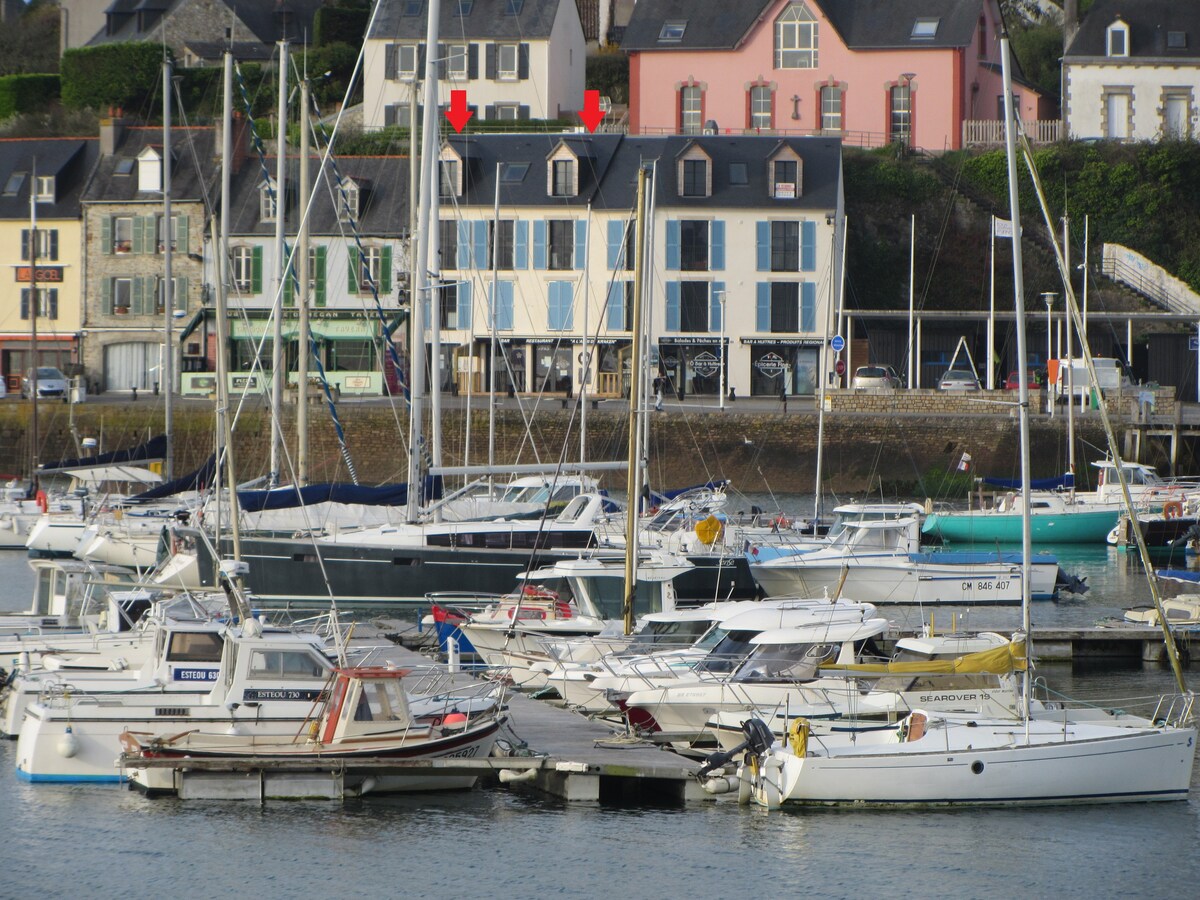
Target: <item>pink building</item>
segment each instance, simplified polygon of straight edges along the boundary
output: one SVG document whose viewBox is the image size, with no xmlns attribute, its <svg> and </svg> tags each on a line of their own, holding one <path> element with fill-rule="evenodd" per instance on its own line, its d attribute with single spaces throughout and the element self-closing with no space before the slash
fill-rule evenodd
<svg viewBox="0 0 1200 900">
<path fill-rule="evenodd" d="M 1002 127 L 999 33 L 1001 14 L 996 0 L 740 0 L 639 0 L 621 44 L 630 56 L 630 133 L 754 132 L 838 135 L 848 144 L 870 146 L 899 142 L 937 152 L 958 148 Z M 1044 99 L 1017 77 L 1017 115 L 1030 122 L 1038 120 Z"/>
</svg>

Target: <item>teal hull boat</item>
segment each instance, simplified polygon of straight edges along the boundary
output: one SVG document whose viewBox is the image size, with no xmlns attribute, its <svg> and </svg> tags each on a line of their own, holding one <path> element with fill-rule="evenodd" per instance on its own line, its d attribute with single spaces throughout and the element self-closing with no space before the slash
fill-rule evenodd
<svg viewBox="0 0 1200 900">
<path fill-rule="evenodd" d="M 922 529 L 924 534 L 936 537 L 950 543 L 986 543 L 1019 544 L 1022 540 L 1022 515 L 1018 512 L 1000 512 L 989 510 L 968 511 L 930 514 L 926 516 Z M 1104 544 L 1108 534 L 1118 522 L 1119 510 L 1116 506 L 1090 510 L 1085 507 L 1070 507 L 1041 514 L 1034 508 L 1031 517 L 1031 537 L 1033 543 L 1048 544 Z"/>
</svg>

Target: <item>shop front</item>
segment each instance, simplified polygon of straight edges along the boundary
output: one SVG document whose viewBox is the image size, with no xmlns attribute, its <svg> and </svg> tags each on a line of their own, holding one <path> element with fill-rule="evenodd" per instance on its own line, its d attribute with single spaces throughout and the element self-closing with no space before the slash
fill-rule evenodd
<svg viewBox="0 0 1200 900">
<path fill-rule="evenodd" d="M 16 334 L 0 335 L 0 370 L 5 380 L 8 394 L 20 394 L 22 374 L 32 366 L 32 347 L 30 334 Z M 55 366 L 69 376 L 76 374 L 76 335 L 39 335 L 37 349 L 38 366 Z"/>
<path fill-rule="evenodd" d="M 664 337 L 659 339 L 658 350 L 660 372 L 667 378 L 668 389 L 681 399 L 689 395 L 714 396 L 720 394 L 722 366 L 728 367 L 728 361 L 720 343 L 709 336 L 696 337 Z"/>
<path fill-rule="evenodd" d="M 821 341 L 816 339 L 741 338 L 741 343 L 749 348 L 749 356 L 751 396 L 774 396 L 815 395 L 818 385 L 818 375 Z"/>
</svg>

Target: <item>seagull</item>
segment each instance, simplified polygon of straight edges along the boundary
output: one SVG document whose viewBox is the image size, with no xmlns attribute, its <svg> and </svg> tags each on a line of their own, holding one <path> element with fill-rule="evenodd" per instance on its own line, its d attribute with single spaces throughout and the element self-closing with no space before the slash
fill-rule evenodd
<svg viewBox="0 0 1200 900">
<path fill-rule="evenodd" d="M 744 435 L 743 434 L 742 439 L 744 445 L 753 445 L 753 441 Z"/>
</svg>

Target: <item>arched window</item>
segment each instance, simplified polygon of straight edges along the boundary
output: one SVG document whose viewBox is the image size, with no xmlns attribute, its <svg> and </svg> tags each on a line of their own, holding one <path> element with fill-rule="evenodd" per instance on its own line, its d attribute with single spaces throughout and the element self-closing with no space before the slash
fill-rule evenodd
<svg viewBox="0 0 1200 900">
<path fill-rule="evenodd" d="M 818 64 L 818 27 L 816 19 L 804 3 L 794 3 L 786 8 L 775 22 L 775 69 L 807 69 L 816 68 Z"/>
</svg>

